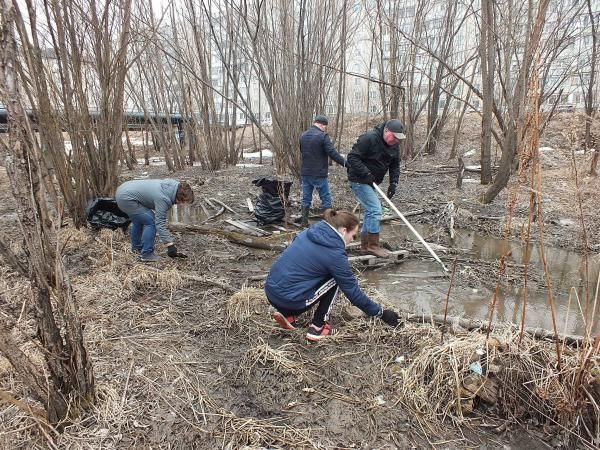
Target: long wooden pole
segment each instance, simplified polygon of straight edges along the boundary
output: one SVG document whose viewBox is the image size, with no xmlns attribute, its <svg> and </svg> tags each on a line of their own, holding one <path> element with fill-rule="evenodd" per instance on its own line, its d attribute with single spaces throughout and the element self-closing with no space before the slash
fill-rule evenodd
<svg viewBox="0 0 600 450">
<path fill-rule="evenodd" d="M 373 187 L 379 194 L 389 205 L 392 209 L 407 226 L 425 247 L 434 258 L 443 268 L 444 272 L 449 272 L 449 270 L 429 245 L 404 216 L 378 186 L 376 183 L 373 183 Z"/>
</svg>

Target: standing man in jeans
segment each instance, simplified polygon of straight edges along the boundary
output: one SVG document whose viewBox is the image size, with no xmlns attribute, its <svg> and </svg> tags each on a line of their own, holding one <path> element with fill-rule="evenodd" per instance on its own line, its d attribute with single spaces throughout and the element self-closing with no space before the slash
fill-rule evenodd
<svg viewBox="0 0 600 450">
<path fill-rule="evenodd" d="M 348 175 L 352 190 L 364 209 L 364 219 L 361 231 L 361 251 L 384 258 L 389 256 L 389 252 L 379 246 L 380 228 L 380 222 L 382 211 L 381 203 L 372 183 L 381 184 L 385 175 L 389 170 L 389 187 L 386 195 L 390 198 L 395 194 L 398 183 L 400 170 L 399 166 L 400 162 L 399 142 L 405 139 L 404 126 L 400 120 L 392 119 L 379 125 L 359 137 L 348 157 L 349 170 Z"/>
<path fill-rule="evenodd" d="M 323 210 L 332 208 L 332 198 L 328 183 L 328 157 L 331 157 L 334 161 L 343 166 L 346 166 L 346 161 L 336 150 L 327 133 L 328 119 L 322 115 L 317 115 L 314 120 L 314 124 L 300 136 L 300 145 L 302 158 L 301 167 L 302 194 L 301 213 L 301 225 L 308 228 L 308 219 L 310 207 L 312 201 L 313 189 L 317 189 Z"/>
<path fill-rule="evenodd" d="M 161 259 L 154 251 L 154 244 L 157 230 L 161 240 L 167 247 L 167 255 L 172 258 L 177 257 L 188 257 L 179 252 L 175 246 L 173 237 L 167 228 L 167 212 L 176 203 L 193 203 L 194 199 L 193 191 L 188 183 L 170 179 L 153 179 L 151 180 L 131 180 L 120 185 L 116 192 L 115 198 L 120 209 L 128 215 L 132 222 L 131 233 L 131 239 L 132 251 L 139 254 L 142 261 L 147 262 L 155 262 Z"/>
</svg>

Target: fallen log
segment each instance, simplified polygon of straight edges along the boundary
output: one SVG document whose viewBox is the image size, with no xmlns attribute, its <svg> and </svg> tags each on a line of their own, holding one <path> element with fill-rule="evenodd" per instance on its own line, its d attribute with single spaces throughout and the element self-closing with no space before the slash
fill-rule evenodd
<svg viewBox="0 0 600 450">
<path fill-rule="evenodd" d="M 207 234 L 218 235 L 227 239 L 231 242 L 253 248 L 274 251 L 283 251 L 286 247 L 286 245 L 278 243 L 270 243 L 265 239 L 231 231 L 199 225 L 186 224 L 174 222 L 169 224 L 170 229 L 177 232 L 193 232 Z"/>
<path fill-rule="evenodd" d="M 455 324 L 469 331 L 477 330 L 484 331 L 488 331 L 488 323 L 477 319 L 468 319 L 448 316 L 444 322 L 444 314 L 414 314 L 403 311 L 405 319 L 411 322 L 420 323 L 434 323 L 439 325 L 450 324 Z M 529 336 L 538 340 L 555 341 L 555 335 L 552 331 L 540 328 L 527 327 L 524 331 Z M 581 346 L 584 342 L 584 337 L 575 335 L 564 335 L 558 334 L 558 341 L 571 346 Z M 497 324 L 492 324 L 489 331 L 493 331 Z"/>
</svg>

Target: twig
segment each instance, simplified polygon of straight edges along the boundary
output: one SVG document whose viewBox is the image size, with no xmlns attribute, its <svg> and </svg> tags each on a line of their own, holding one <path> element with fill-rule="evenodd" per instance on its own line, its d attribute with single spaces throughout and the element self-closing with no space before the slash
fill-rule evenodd
<svg viewBox="0 0 600 450">
<path fill-rule="evenodd" d="M 230 207 L 224 203 L 217 199 L 213 198 L 209 199 L 220 205 L 232 213 L 237 215 L 238 213 Z"/>
</svg>

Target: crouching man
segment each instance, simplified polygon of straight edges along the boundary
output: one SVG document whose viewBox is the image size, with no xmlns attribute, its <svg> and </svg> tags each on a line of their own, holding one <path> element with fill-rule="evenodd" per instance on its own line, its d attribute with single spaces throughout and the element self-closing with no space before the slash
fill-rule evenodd
<svg viewBox="0 0 600 450">
<path fill-rule="evenodd" d="M 172 235 L 167 228 L 167 214 L 173 204 L 190 203 L 194 202 L 194 194 L 188 183 L 170 179 L 158 180 L 137 180 L 127 181 L 118 187 L 115 197 L 119 208 L 128 215 L 132 222 L 131 233 L 131 239 L 132 251 L 140 254 L 141 260 L 145 262 L 155 262 L 161 259 L 155 254 L 154 247 L 155 238 L 157 230 L 161 240 L 167 247 L 167 253 L 169 257 L 188 257 L 178 252 Z"/>
</svg>

